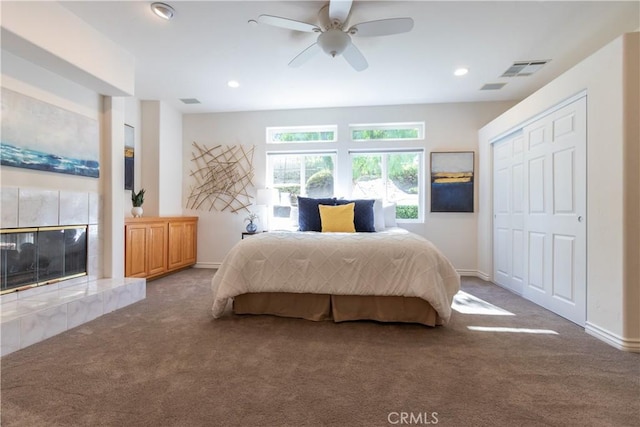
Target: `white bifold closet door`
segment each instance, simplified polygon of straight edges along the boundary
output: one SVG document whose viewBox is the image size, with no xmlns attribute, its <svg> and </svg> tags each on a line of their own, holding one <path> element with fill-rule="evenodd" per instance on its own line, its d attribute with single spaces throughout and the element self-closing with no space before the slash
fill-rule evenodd
<svg viewBox="0 0 640 427">
<path fill-rule="evenodd" d="M 494 158 L 494 278 L 495 282 L 552 311 L 580 325 L 584 325 L 586 316 L 586 96 L 541 117 L 507 139 L 495 143 L 493 148 Z"/>
<path fill-rule="evenodd" d="M 524 281 L 524 262 L 525 258 L 524 249 L 525 245 L 524 238 L 524 137 L 520 134 L 494 145 L 494 174 L 493 178 L 494 186 L 494 281 L 502 286 L 510 289 L 518 294 L 522 294 Z"/>
</svg>

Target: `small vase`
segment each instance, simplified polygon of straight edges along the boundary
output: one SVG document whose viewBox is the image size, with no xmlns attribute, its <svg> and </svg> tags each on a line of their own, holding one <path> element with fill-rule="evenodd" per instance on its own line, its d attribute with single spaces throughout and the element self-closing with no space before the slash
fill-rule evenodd
<svg viewBox="0 0 640 427">
<path fill-rule="evenodd" d="M 134 207 L 131 209 L 131 213 L 133 217 L 142 217 L 143 213 L 143 208 L 141 207 Z"/>
<path fill-rule="evenodd" d="M 251 233 L 255 233 L 257 230 L 257 225 L 251 221 L 247 224 L 246 228 L 247 232 Z"/>
</svg>

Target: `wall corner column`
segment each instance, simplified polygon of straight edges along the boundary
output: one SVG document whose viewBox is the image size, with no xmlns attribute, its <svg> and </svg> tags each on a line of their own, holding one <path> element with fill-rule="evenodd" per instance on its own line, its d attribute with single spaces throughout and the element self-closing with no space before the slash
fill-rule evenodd
<svg viewBox="0 0 640 427">
<path fill-rule="evenodd" d="M 122 196 L 124 185 L 124 129 L 125 105 L 124 98 L 105 96 L 103 101 L 104 121 L 103 168 L 102 166 L 104 205 L 104 277 L 117 278 L 124 278 L 124 201 Z"/>
<path fill-rule="evenodd" d="M 624 246 L 623 332 L 625 339 L 630 343 L 629 350 L 640 353 L 640 123 L 637 119 L 640 115 L 640 82 L 638 78 L 640 74 L 640 34 L 637 32 L 625 34 L 623 41 L 624 52 L 623 67 L 623 94 L 624 112 L 623 147 L 624 166 L 623 188 Z"/>
</svg>

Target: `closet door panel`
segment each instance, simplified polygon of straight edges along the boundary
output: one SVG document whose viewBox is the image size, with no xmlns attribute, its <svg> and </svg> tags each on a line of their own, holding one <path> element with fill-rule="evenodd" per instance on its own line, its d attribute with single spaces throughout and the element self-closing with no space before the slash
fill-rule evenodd
<svg viewBox="0 0 640 427">
<path fill-rule="evenodd" d="M 494 277 L 496 282 L 580 325 L 584 325 L 586 317 L 586 200 L 586 96 L 571 103 L 540 115 L 538 119 L 524 126 L 518 136 L 496 143 L 493 148 L 494 160 Z"/>
</svg>

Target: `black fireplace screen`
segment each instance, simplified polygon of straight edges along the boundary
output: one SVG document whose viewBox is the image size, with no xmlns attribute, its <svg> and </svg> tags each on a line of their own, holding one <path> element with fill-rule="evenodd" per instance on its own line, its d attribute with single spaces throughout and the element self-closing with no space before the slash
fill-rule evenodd
<svg viewBox="0 0 640 427">
<path fill-rule="evenodd" d="M 14 229 L 2 229 L 0 245 L 1 253 L 0 264 L 1 278 L 0 276 L 1 292 L 18 289 L 25 286 L 46 284 L 61 280 L 86 274 L 87 254 L 87 226 L 68 226 L 63 227 L 49 227 Z"/>
</svg>

